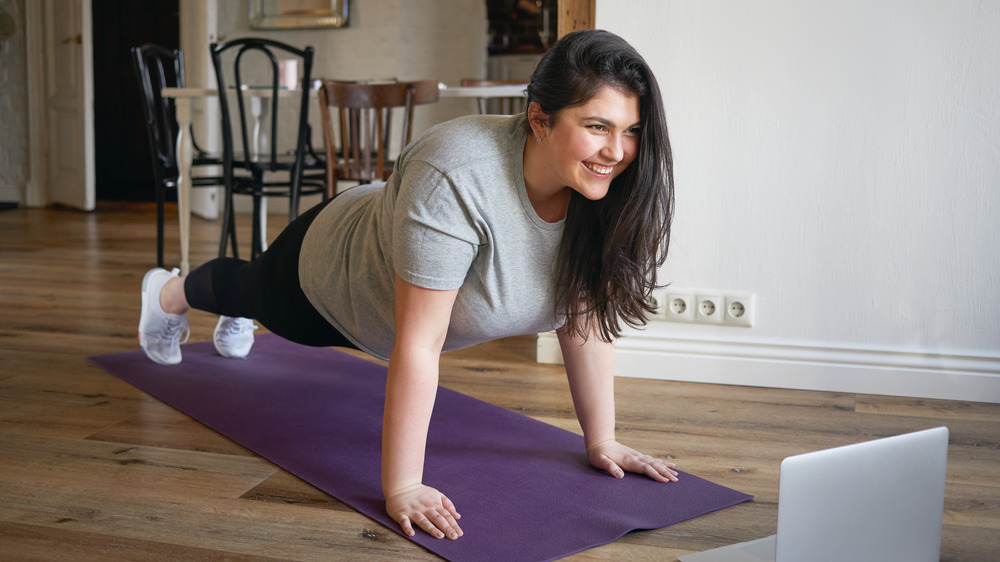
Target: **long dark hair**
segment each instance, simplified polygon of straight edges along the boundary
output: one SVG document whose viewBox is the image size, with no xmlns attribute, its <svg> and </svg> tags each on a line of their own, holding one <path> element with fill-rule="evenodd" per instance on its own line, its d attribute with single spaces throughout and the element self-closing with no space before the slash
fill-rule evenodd
<svg viewBox="0 0 1000 562">
<path fill-rule="evenodd" d="M 528 103 L 537 102 L 553 124 L 561 110 L 586 103 L 606 86 L 639 97 L 640 125 L 638 154 L 630 166 L 614 179 L 606 196 L 600 200 L 590 201 L 575 191 L 571 194 L 559 256 L 557 275 L 557 311 L 565 315 L 568 333 L 585 338 L 594 332 L 604 341 L 611 341 L 622 333 L 622 321 L 633 327 L 645 326 L 648 314 L 655 310 L 649 298 L 657 283 L 657 270 L 666 260 L 673 209 L 673 188 L 672 157 L 660 91 L 653 73 L 641 55 L 623 39 L 612 33 L 600 29 L 572 32 L 559 40 L 542 58 L 532 76 L 527 91 Z"/>
</svg>

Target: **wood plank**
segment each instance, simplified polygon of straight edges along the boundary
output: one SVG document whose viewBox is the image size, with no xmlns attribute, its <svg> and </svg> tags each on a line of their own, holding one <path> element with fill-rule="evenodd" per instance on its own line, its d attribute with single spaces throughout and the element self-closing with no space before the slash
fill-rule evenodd
<svg viewBox="0 0 1000 562">
<path fill-rule="evenodd" d="M 241 498 L 258 501 L 288 504 L 343 511 L 354 511 L 352 508 L 295 476 L 283 470 L 280 470 L 244 494 Z"/>
<path fill-rule="evenodd" d="M 130 444 L 32 435 L 9 431 L 0 431 L 0 464 L 3 468 L 4 501 L 15 497 L 34 498 L 41 492 L 60 493 L 83 489 L 89 494 L 124 496 L 131 498 L 155 497 L 176 498 L 237 498 L 275 472 L 277 468 L 268 462 L 257 457 L 218 454 L 139 446 Z"/>
<path fill-rule="evenodd" d="M 858 400 L 857 411 L 865 413 L 902 416 L 915 416 L 945 420 L 965 420 L 995 422 L 1000 420 L 1000 404 L 977 402 L 923 399 L 917 398 L 865 395 Z"/>
<path fill-rule="evenodd" d="M 142 405 L 142 411 L 85 437 L 90 440 L 126 443 L 144 446 L 242 456 L 256 456 L 251 451 L 184 414 L 167 405 L 149 397 Z"/>
<path fill-rule="evenodd" d="M 212 562 L 233 561 L 234 553 L 220 551 L 216 549 L 188 547 L 140 539 L 130 539 L 119 536 L 111 537 L 101 534 L 69 530 L 64 527 L 52 527 L 0 522 L 0 542 L 3 546 L 5 560 L 9 562 L 21 562 L 34 561 L 43 562 L 93 560 L 141 560 L 149 562 L 185 560 Z M 247 562 L 265 562 L 279 559 L 241 553 L 239 560 Z"/>
</svg>

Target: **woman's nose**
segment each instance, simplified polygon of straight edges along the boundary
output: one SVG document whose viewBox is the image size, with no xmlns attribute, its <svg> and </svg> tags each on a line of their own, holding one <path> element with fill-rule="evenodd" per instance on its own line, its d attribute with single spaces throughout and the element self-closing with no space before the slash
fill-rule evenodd
<svg viewBox="0 0 1000 562">
<path fill-rule="evenodd" d="M 623 140 L 621 135 L 612 134 L 607 137 L 607 142 L 604 148 L 604 152 L 606 157 L 617 162 L 621 161 L 624 157 L 624 153 Z"/>
</svg>

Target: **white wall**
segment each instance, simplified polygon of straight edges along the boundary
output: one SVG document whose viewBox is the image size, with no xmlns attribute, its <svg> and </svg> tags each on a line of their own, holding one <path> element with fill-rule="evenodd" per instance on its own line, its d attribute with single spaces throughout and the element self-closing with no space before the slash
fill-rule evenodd
<svg viewBox="0 0 1000 562">
<path fill-rule="evenodd" d="M 661 276 L 676 286 L 755 291 L 757 321 L 753 329 L 660 322 L 618 344 L 619 375 L 1000 401 L 1000 125 L 1000 3 L 993 1 L 827 0 L 598 0 L 596 24 L 624 36 L 649 60 L 662 87 L 676 162 L 677 210 L 670 256 Z"/>
<path fill-rule="evenodd" d="M 433 78 L 450 85 L 457 85 L 463 77 L 486 77 L 487 20 L 485 0 L 425 0 L 418 2 L 404 0 L 352 1 L 349 6 L 349 26 L 339 29 L 271 30 L 257 31 L 249 28 L 248 0 L 218 2 L 218 36 L 220 42 L 242 37 L 266 37 L 301 47 L 309 45 L 315 48 L 313 76 L 319 78 L 362 80 L 391 78 L 410 80 Z M 476 110 L 474 103 L 468 100 L 443 99 L 436 104 L 420 107 L 415 114 L 414 128 L 417 134 L 433 124 Z M 319 141 L 318 110 L 309 112 Z"/>
</svg>

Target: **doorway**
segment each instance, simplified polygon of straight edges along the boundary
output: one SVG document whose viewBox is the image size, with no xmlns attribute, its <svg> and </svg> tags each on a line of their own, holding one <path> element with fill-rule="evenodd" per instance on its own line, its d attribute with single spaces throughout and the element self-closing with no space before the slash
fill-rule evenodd
<svg viewBox="0 0 1000 562">
<path fill-rule="evenodd" d="M 92 0 L 93 29 L 95 152 L 96 198 L 100 201 L 151 201 L 155 199 L 153 170 L 138 86 L 132 64 L 130 47 L 153 43 L 172 49 L 179 48 L 179 0 L 159 0 L 155 2 L 136 2 L 132 0 Z M 168 197 L 177 197 L 173 191 L 168 191 Z"/>
</svg>

